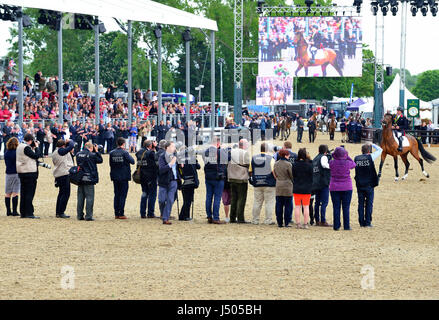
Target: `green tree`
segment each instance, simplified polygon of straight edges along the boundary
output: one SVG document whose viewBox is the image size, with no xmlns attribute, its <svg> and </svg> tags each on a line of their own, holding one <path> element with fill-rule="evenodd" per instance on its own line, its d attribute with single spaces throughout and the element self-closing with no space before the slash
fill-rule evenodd
<svg viewBox="0 0 439 320">
<path fill-rule="evenodd" d="M 416 95 L 420 99 L 426 101 L 430 101 L 439 98 L 439 70 L 430 70 L 422 73 L 418 75 L 416 84 L 412 91 L 414 95 Z"/>
</svg>

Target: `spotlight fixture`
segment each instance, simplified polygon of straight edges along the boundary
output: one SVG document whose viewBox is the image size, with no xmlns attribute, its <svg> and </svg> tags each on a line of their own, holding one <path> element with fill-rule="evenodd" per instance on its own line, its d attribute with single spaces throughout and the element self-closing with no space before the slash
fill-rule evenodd
<svg viewBox="0 0 439 320">
<path fill-rule="evenodd" d="M 160 24 L 158 24 L 156 28 L 154 30 L 154 35 L 156 38 L 157 39 L 161 38 L 162 36 L 162 32 L 161 30 L 162 28 Z"/>
<path fill-rule="evenodd" d="M 361 0 L 354 0 L 353 5 L 354 6 L 356 7 L 356 10 L 358 14 L 361 12 L 361 6 L 363 1 Z"/>
<path fill-rule="evenodd" d="M 428 0 L 428 3 L 430 7 L 430 11 L 432 14 L 432 16 L 436 16 L 438 12 L 438 3 L 434 0 Z"/>
<path fill-rule="evenodd" d="M 428 6 L 425 6 L 425 5 L 421 7 L 421 12 L 423 16 L 426 16 L 428 11 Z"/>
<path fill-rule="evenodd" d="M 186 29 L 182 34 L 183 41 L 186 42 L 191 41 L 192 39 L 192 38 L 191 34 L 190 29 Z"/>
<path fill-rule="evenodd" d="M 257 3 L 257 10 L 258 14 L 262 14 L 263 13 L 263 9 L 265 2 L 265 0 L 258 0 Z"/>
<path fill-rule="evenodd" d="M 376 1 L 371 1 L 371 10 L 374 16 L 376 16 L 378 11 L 378 2 Z"/>
<path fill-rule="evenodd" d="M 392 13 L 393 16 L 396 16 L 398 9 L 398 4 L 397 0 L 390 0 L 390 7 L 391 7 L 390 9 Z"/>
<path fill-rule="evenodd" d="M 383 0 L 379 0 L 379 5 L 381 8 L 381 9 L 383 16 L 386 16 L 389 10 L 388 4 L 389 6 L 389 1 Z"/>
</svg>

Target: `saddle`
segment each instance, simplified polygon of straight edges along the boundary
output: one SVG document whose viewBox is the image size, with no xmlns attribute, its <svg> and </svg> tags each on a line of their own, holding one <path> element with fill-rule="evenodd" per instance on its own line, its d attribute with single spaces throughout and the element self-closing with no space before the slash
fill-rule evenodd
<svg viewBox="0 0 439 320">
<path fill-rule="evenodd" d="M 402 135 L 402 133 L 397 131 L 393 131 L 393 135 L 395 140 L 397 144 L 399 144 L 399 140 L 398 137 Z M 405 136 L 403 136 L 403 140 L 402 147 L 409 147 L 410 145 L 408 138 Z"/>
</svg>

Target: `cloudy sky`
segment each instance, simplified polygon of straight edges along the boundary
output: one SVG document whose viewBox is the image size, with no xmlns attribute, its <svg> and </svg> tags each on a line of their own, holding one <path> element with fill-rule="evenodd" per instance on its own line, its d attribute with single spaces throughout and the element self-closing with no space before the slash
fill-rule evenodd
<svg viewBox="0 0 439 320">
<path fill-rule="evenodd" d="M 433 18 L 430 13 L 424 18 L 419 12 L 416 17 L 412 17 L 410 11 L 408 11 L 407 32 L 407 47 L 406 68 L 413 74 L 417 74 L 430 69 L 439 69 L 438 48 L 439 50 L 439 33 L 437 32 L 439 25 L 439 15 Z M 392 65 L 395 68 L 399 68 L 400 62 L 400 40 L 401 18 L 399 11 L 397 16 L 393 17 L 390 13 L 385 18 L 385 51 L 384 63 Z M 373 51 L 375 44 L 375 18 L 371 13 L 369 1 L 364 0 L 362 8 L 364 42 L 368 44 Z M 7 52 L 8 44 L 5 40 L 9 38 L 9 32 L 8 28 L 14 24 L 0 20 L 0 56 L 4 56 Z M 119 30 L 117 25 L 112 18 L 102 18 L 108 31 Z M 339 5 L 352 5 L 353 0 L 334 0 Z M 293 1 L 287 0 L 287 3 Z"/>
</svg>

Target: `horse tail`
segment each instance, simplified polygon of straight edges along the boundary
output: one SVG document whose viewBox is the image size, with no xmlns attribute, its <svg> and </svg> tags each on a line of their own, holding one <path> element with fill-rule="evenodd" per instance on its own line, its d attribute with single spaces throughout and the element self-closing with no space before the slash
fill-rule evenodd
<svg viewBox="0 0 439 320">
<path fill-rule="evenodd" d="M 436 158 L 431 154 L 427 151 L 425 149 L 423 146 L 422 142 L 421 142 L 420 138 L 416 138 L 416 139 L 418 143 L 418 148 L 422 155 L 423 159 L 429 163 L 436 161 Z"/>
<path fill-rule="evenodd" d="M 344 60 L 342 55 L 339 50 L 335 50 L 336 56 L 335 62 L 337 66 L 338 66 L 340 70 L 343 70 L 344 66 Z"/>
</svg>

